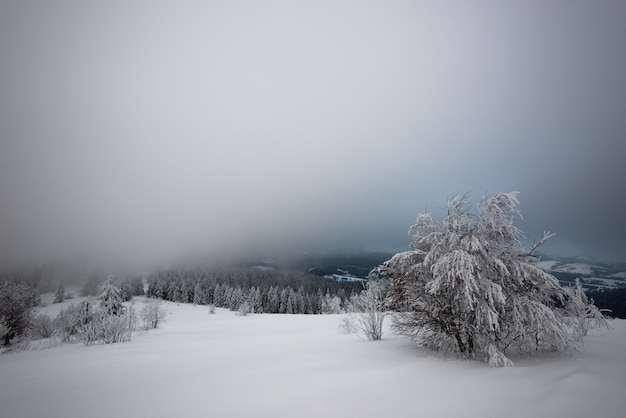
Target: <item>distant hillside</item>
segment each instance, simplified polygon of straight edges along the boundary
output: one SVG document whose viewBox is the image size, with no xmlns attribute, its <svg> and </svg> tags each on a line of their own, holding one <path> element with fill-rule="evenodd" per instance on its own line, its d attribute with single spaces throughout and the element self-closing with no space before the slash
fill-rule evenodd
<svg viewBox="0 0 626 418">
<path fill-rule="evenodd" d="M 573 284 L 578 277 L 585 288 L 590 290 L 601 289 L 614 289 L 626 287 L 626 264 L 622 263 L 610 264 L 595 262 L 582 261 L 577 259 L 551 259 L 539 261 L 539 267 L 545 271 L 555 276 L 562 284 L 566 285 Z"/>
<path fill-rule="evenodd" d="M 619 263 L 609 264 L 594 262 L 582 261 L 578 259 L 552 259 L 539 262 L 539 267 L 555 276 L 563 286 L 572 285 L 578 277 L 586 290 L 587 296 L 593 299 L 595 305 L 602 310 L 605 315 L 618 318 L 626 318 L 626 263 Z"/>
<path fill-rule="evenodd" d="M 253 267 L 259 269 L 269 269 L 295 271 L 322 277 L 326 276 L 339 275 L 348 277 L 367 278 L 370 272 L 379 265 L 393 256 L 391 253 L 375 252 L 335 252 L 333 253 L 307 253 L 280 260 L 281 259 L 266 258 L 254 260 L 247 260 L 244 264 L 249 267 Z"/>
<path fill-rule="evenodd" d="M 336 274 L 346 274 L 362 278 L 366 278 L 372 270 L 393 256 L 394 254 L 378 252 L 360 252 L 358 253 L 340 253 L 318 254 L 308 254 L 294 261 L 291 267 L 294 269 L 319 276 L 326 276 Z"/>
</svg>

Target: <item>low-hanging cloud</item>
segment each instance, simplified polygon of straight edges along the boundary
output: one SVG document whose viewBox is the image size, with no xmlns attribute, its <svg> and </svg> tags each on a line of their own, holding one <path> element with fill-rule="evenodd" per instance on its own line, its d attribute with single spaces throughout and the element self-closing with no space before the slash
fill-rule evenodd
<svg viewBox="0 0 626 418">
<path fill-rule="evenodd" d="M 515 5 L 484 1 L 463 5 L 440 2 L 166 2 L 109 2 L 98 5 L 70 2 L 4 2 L 0 7 L 0 238 L 3 262 L 83 256 L 165 262 L 189 255 L 247 251 L 327 249 L 404 249 L 408 242 L 406 232 L 418 211 L 440 212 L 450 191 L 472 191 L 476 199 L 484 192 L 519 190 L 525 220 L 520 224 L 534 237 L 549 228 L 558 234 L 549 248 L 569 254 L 617 258 L 626 251 L 621 182 L 626 178 L 623 111 L 626 107 L 625 5 L 527 2 Z"/>
</svg>

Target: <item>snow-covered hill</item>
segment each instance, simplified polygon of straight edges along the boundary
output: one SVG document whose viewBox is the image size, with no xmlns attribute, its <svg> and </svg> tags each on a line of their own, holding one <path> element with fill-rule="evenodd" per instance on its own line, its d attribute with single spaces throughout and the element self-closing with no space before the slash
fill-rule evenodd
<svg viewBox="0 0 626 418">
<path fill-rule="evenodd" d="M 557 260 L 543 260 L 538 263 L 538 267 L 549 273 L 553 274 L 564 284 L 570 284 L 578 277 L 586 288 L 614 288 L 626 286 L 626 272 L 615 270 L 609 266 L 579 262 L 564 262 Z"/>
<path fill-rule="evenodd" d="M 388 332 L 380 342 L 363 341 L 355 335 L 339 333 L 338 327 L 343 315 L 255 315 L 243 317 L 219 308 L 212 316 L 204 306 L 164 303 L 169 315 L 162 328 L 137 334 L 130 343 L 86 347 L 75 344 L 37 351 L 16 352 L 0 355 L 0 416 L 9 418 L 56 417 L 74 418 L 147 417 L 260 417 L 455 417 L 622 417 L 626 407 L 623 391 L 626 384 L 626 321 L 611 320 L 611 329 L 596 332 L 587 340 L 583 351 L 566 355 L 545 355 L 515 360 L 517 367 L 509 369 L 489 369 L 484 364 L 441 357 L 418 349 L 407 339 Z M 136 298 L 136 308 L 141 309 L 142 298 Z"/>
</svg>

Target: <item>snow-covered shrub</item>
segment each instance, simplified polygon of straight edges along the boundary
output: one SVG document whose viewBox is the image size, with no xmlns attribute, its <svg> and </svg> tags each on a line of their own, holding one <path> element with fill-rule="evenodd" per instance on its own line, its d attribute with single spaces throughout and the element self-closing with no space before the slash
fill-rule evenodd
<svg viewBox="0 0 626 418">
<path fill-rule="evenodd" d="M 491 366 L 506 366 L 512 364 L 506 356 L 507 352 L 528 353 L 538 350 L 564 351 L 575 347 L 586 326 L 582 318 L 591 317 L 600 321 L 601 316 L 596 307 L 580 296 L 561 287 L 556 278 L 537 267 L 537 259 L 533 253 L 540 244 L 552 235 L 548 233 L 530 249 L 524 249 L 522 231 L 513 225 L 514 217 L 519 216 L 517 192 L 484 195 L 474 214 L 469 210 L 467 195 L 452 194 L 448 201 L 448 213 L 442 223 L 436 222 L 430 214 L 420 214 L 410 230 L 413 238 L 410 251 L 397 254 L 379 268 L 387 281 L 391 308 L 396 311 L 395 326 L 399 331 L 414 338 L 417 343 L 438 351 L 449 351 L 488 362 Z"/>
<path fill-rule="evenodd" d="M 135 311 L 132 307 L 119 314 L 114 315 L 109 313 L 109 311 L 101 307 L 86 319 L 78 328 L 78 338 L 86 345 L 92 345 L 98 343 L 110 344 L 120 342 L 126 342 L 131 340 L 132 332 L 136 327 L 137 321 L 137 316 Z"/>
<path fill-rule="evenodd" d="M 96 309 L 90 301 L 84 301 L 77 304 L 71 304 L 60 312 L 53 321 L 54 334 L 63 342 L 68 342 L 77 337 L 80 329 L 83 325 L 91 319 L 94 310 Z"/>
<path fill-rule="evenodd" d="M 87 346 L 99 343 L 109 344 L 120 342 L 126 342 L 131 340 L 132 331 L 136 323 L 136 318 L 133 317 L 134 311 L 130 311 L 119 315 L 110 315 L 100 309 L 92 317 L 89 321 L 79 327 L 78 332 L 79 339 Z"/>
<path fill-rule="evenodd" d="M 382 337 L 382 330 L 385 314 L 384 310 L 385 298 L 385 294 L 383 286 L 381 282 L 377 280 L 372 280 L 367 282 L 363 291 L 352 300 L 352 309 L 354 312 L 348 315 L 354 317 L 354 322 L 358 330 L 362 332 L 368 340 L 380 340 Z"/>
<path fill-rule="evenodd" d="M 165 309 L 163 308 L 161 300 L 153 299 L 146 302 L 140 313 L 145 329 L 153 329 L 158 327 L 160 323 L 164 321 L 167 313 Z"/>
<path fill-rule="evenodd" d="M 120 289 L 113 284 L 111 275 L 103 285 L 100 297 L 100 305 L 96 306 L 88 300 L 76 306 L 72 305 L 61 312 L 55 320 L 57 330 L 60 334 L 63 341 L 68 341 L 75 338 L 87 345 L 98 343 L 112 343 L 130 341 L 132 332 L 136 328 L 137 320 L 137 314 L 132 307 L 128 309 L 122 304 L 122 294 Z"/>
<path fill-rule="evenodd" d="M 569 320 L 570 330 L 574 339 L 581 340 L 586 336 L 591 329 L 607 326 L 606 320 L 599 310 L 593 305 L 593 301 L 590 301 L 585 293 L 579 278 L 577 278 L 573 287 L 566 288 L 570 296 L 567 302 L 566 308 L 572 314 L 566 317 Z"/>
</svg>

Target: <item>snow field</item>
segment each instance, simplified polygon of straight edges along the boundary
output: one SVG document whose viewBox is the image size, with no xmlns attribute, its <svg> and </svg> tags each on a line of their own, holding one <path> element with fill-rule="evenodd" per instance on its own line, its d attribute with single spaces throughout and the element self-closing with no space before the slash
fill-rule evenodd
<svg viewBox="0 0 626 418">
<path fill-rule="evenodd" d="M 208 307 L 163 303 L 168 312 L 167 321 L 157 330 L 136 333 L 130 343 L 86 347 L 78 343 L 44 350 L 7 353 L 0 356 L 0 418 L 73 417 L 258 417 L 503 417 L 622 417 L 626 408 L 624 389 L 626 381 L 626 321 L 610 320 L 611 329 L 597 332 L 587 340 L 584 351 L 570 355 L 547 355 L 515 360 L 517 368 L 491 369 L 480 363 L 446 358 L 418 349 L 407 339 L 387 331 L 380 342 L 365 341 L 354 335 L 341 333 L 337 328 L 343 315 L 255 315 L 243 317 L 219 308 L 214 315 L 208 314 Z M 140 310 L 144 298 L 136 298 L 135 309 Z"/>
</svg>

